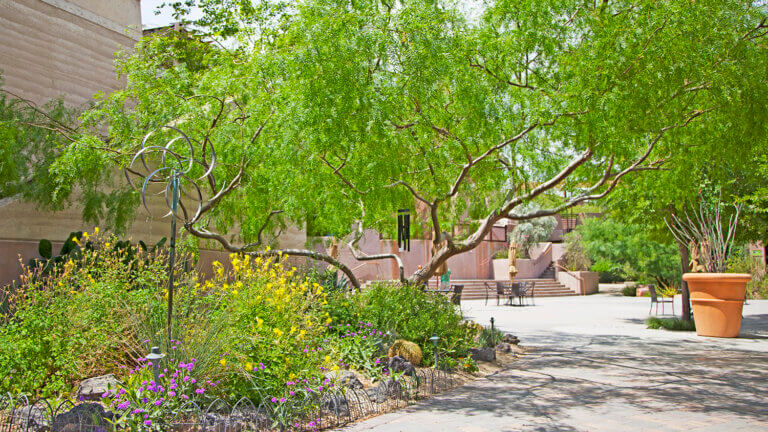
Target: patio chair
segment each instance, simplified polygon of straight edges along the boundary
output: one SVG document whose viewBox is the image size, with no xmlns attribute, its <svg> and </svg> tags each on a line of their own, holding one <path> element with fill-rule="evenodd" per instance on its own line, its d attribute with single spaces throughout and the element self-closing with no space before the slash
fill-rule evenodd
<svg viewBox="0 0 768 432">
<path fill-rule="evenodd" d="M 485 292 L 485 305 L 487 305 L 490 295 L 493 291 L 494 289 L 490 283 L 488 282 L 484 282 Z M 497 293 L 497 297 L 498 299 L 498 295 Z"/>
<path fill-rule="evenodd" d="M 520 294 L 521 298 L 521 305 L 526 297 L 529 297 L 531 300 L 531 304 L 535 306 L 534 296 L 535 286 L 535 282 L 527 281 L 522 283 Z"/>
<path fill-rule="evenodd" d="M 512 305 L 513 303 L 513 298 L 518 298 L 518 303 L 521 307 L 523 305 L 523 301 L 522 294 L 523 285 L 520 281 L 515 283 L 512 283 L 509 294 L 509 304 Z"/>
<path fill-rule="evenodd" d="M 658 315 L 658 307 L 660 303 L 662 306 L 662 315 L 664 315 L 664 303 L 671 303 L 672 308 L 672 312 L 674 315 L 674 297 L 666 298 L 657 294 L 654 283 L 648 286 L 651 299 L 651 303 L 649 311 L 649 316 L 655 303 L 656 307 L 656 315 Z"/>
<path fill-rule="evenodd" d="M 498 307 L 500 298 L 506 298 L 508 294 L 507 295 L 506 285 L 505 287 L 506 282 L 498 281 L 496 283 L 497 305 Z"/>
<path fill-rule="evenodd" d="M 463 290 L 464 286 L 462 285 L 453 285 L 453 292 L 451 296 L 451 303 L 455 304 L 460 306 L 460 303 Z"/>
</svg>

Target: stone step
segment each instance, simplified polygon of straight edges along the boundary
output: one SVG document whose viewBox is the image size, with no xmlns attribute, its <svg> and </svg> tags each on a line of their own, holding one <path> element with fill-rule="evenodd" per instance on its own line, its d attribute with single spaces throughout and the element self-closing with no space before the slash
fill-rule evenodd
<svg viewBox="0 0 768 432">
<path fill-rule="evenodd" d="M 489 299 L 496 299 L 496 281 L 489 279 L 452 279 L 450 285 L 463 285 L 462 300 L 472 300 L 485 299 L 487 295 Z M 577 294 L 553 279 L 543 278 L 536 278 L 534 279 L 516 279 L 515 282 L 534 282 L 534 297 L 547 297 L 570 296 Z M 431 278 L 427 285 L 433 290 L 436 285 L 435 278 Z M 363 285 L 364 289 L 370 286 L 371 282 L 368 282 Z M 486 282 L 491 290 L 486 295 Z"/>
<path fill-rule="evenodd" d="M 462 293 L 462 300 L 466 300 L 485 299 L 487 295 L 489 299 L 496 299 L 496 280 L 483 280 L 473 279 L 469 280 L 455 279 L 450 281 L 452 285 L 464 285 Z M 548 297 L 576 295 L 576 293 L 567 288 L 554 279 L 540 278 L 534 279 L 524 279 L 516 280 L 516 282 L 532 282 L 535 284 L 534 291 L 534 297 Z M 429 283 L 430 288 L 435 288 L 435 281 L 433 278 Z M 489 286 L 490 292 L 486 293 L 486 282 Z"/>
</svg>

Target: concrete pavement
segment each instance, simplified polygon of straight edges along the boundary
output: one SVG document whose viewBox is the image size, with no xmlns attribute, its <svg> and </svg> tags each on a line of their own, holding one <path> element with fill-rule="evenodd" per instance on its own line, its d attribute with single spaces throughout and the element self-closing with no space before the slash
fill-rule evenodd
<svg viewBox="0 0 768 432">
<path fill-rule="evenodd" d="M 536 299 L 536 306 L 510 307 L 476 301 L 461 303 L 467 317 L 487 326 L 492 315 L 498 327 L 520 336 L 521 344 L 534 348 L 511 368 L 405 409 L 347 427 L 345 431 L 548 431 L 552 430 L 575 431 L 753 431 L 768 430 L 768 301 L 750 301 L 745 307 L 741 338 L 735 339 L 700 338 L 693 333 L 646 329 L 644 324 L 650 300 L 600 294 L 584 297 Z M 680 302 L 676 299 L 676 312 L 680 314 Z"/>
</svg>

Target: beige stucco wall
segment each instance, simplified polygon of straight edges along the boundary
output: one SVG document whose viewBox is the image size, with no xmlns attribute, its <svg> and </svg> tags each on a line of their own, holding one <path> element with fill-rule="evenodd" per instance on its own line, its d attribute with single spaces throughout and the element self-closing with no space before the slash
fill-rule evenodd
<svg viewBox="0 0 768 432">
<path fill-rule="evenodd" d="M 564 286 L 578 294 L 585 295 L 594 294 L 599 291 L 599 273 L 588 271 L 569 272 L 561 271 L 556 271 L 556 279 Z"/>
<path fill-rule="evenodd" d="M 69 105 L 79 106 L 90 101 L 97 91 L 107 91 L 117 88 L 118 83 L 113 65 L 115 53 L 122 48 L 131 49 L 140 36 L 141 22 L 139 0 L 0 0 L 0 65 L 6 90 L 39 104 L 62 95 Z"/>
</svg>

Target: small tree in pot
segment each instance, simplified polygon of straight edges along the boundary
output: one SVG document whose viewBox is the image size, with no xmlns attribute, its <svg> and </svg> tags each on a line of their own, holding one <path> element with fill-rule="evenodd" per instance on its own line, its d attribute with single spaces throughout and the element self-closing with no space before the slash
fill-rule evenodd
<svg viewBox="0 0 768 432">
<path fill-rule="evenodd" d="M 674 215 L 666 222 L 673 235 L 680 243 L 689 245 L 692 273 L 686 273 L 682 278 L 688 283 L 690 292 L 697 332 L 701 336 L 728 337 L 737 337 L 740 331 L 742 310 L 746 289 L 746 285 L 752 277 L 748 274 L 725 273 L 730 255 L 734 250 L 734 242 L 741 206 L 735 205 L 733 214 L 728 217 L 727 224 L 723 222 L 723 204 L 718 200 L 710 206 L 705 202 L 700 202 L 698 211 L 691 214 L 687 212 L 680 218 Z"/>
</svg>

